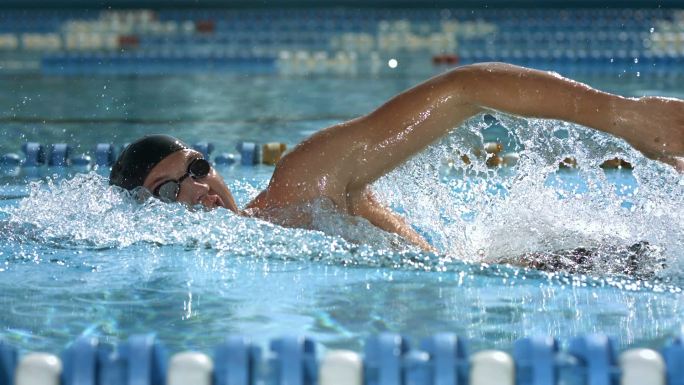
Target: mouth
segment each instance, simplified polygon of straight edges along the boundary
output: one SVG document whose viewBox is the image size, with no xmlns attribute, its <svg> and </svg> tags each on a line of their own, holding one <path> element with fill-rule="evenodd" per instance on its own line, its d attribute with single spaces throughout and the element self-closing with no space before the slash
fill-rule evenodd
<svg viewBox="0 0 684 385">
<path fill-rule="evenodd" d="M 203 198 L 203 203 L 207 208 L 212 209 L 219 207 L 221 207 L 226 208 L 225 204 L 219 195 L 213 194 L 206 196 L 204 200 Z"/>
</svg>

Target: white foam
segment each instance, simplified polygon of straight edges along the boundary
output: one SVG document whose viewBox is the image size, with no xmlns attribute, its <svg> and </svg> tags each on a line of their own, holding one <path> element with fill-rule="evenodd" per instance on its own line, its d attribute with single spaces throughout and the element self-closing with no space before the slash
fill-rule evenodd
<svg viewBox="0 0 684 385">
<path fill-rule="evenodd" d="M 332 263 L 408 267 L 424 269 L 441 268 L 452 259 L 473 262 L 521 261 L 522 254 L 553 252 L 581 247 L 602 249 L 603 260 L 595 264 L 597 275 L 620 270 L 620 266 L 605 270 L 611 263 L 611 250 L 623 250 L 636 243 L 646 241 L 659 252 L 642 263 L 655 263 L 665 257 L 666 269 L 657 273 L 663 276 L 681 278 L 684 252 L 684 180 L 669 167 L 644 158 L 622 141 L 568 123 L 497 116 L 521 158 L 513 172 L 487 169 L 484 160 L 471 154 L 472 165 L 456 162 L 451 166 L 444 166 L 444 158 L 458 159 L 459 153 L 471 153 L 473 145 L 482 145 L 481 129 L 486 127 L 481 118 L 477 117 L 438 144 L 378 181 L 374 186 L 378 195 L 401 213 L 440 250 L 440 255 L 423 254 L 395 236 L 376 229 L 367 221 L 340 214 L 322 201 L 297 209 L 308 210 L 313 216 L 311 229 L 292 229 L 255 219 L 236 216 L 226 210 L 189 210 L 178 204 L 165 204 L 153 199 L 139 205 L 123 191 L 109 186 L 104 178 L 94 173 L 77 175 L 74 179 L 32 183 L 29 196 L 14 207 L 6 209 L 9 219 L 1 224 L 20 250 L 23 243 L 37 243 L 58 248 L 88 249 L 125 248 L 136 244 L 171 245 L 193 248 L 212 248 L 224 255 L 307 260 L 324 260 Z M 635 165 L 634 175 L 639 187 L 628 196 L 620 196 L 598 165 L 604 160 L 618 155 Z M 571 154 L 577 159 L 587 191 L 575 192 L 548 184 L 548 180 L 556 174 L 558 161 Z M 257 194 L 256 184 L 237 179 L 229 184 L 242 205 Z"/>
<path fill-rule="evenodd" d="M 459 153 L 469 154 L 484 124 L 476 118 L 431 150 L 422 154 L 384 178 L 377 184 L 382 196 L 406 214 L 413 224 L 429 235 L 442 252 L 473 262 L 513 261 L 523 254 L 537 252 L 553 252 L 578 248 L 624 249 L 645 240 L 662 254 L 642 262 L 653 263 L 664 255 L 668 268 L 660 274 L 681 276 L 681 260 L 684 255 L 684 190 L 681 176 L 668 166 L 647 159 L 620 140 L 571 124 L 546 120 L 520 119 L 499 115 L 499 119 L 518 147 L 520 159 L 513 173 L 487 170 L 483 159 L 472 156 L 473 164 L 454 163 L 451 173 L 466 175 L 466 183 L 459 180 L 444 183 L 437 167 L 426 167 L 438 164 L 446 155 L 456 159 Z M 605 160 L 618 156 L 635 165 L 634 175 L 639 187 L 628 196 L 620 196 L 599 165 Z M 574 156 L 580 166 L 579 174 L 586 184 L 586 191 L 575 192 L 548 184 L 548 178 L 556 177 L 559 162 L 566 156 Z M 622 269 L 606 260 L 596 265 L 595 273 L 599 275 Z M 464 183 L 469 184 L 469 191 L 455 192 L 453 187 Z M 631 204 L 630 208 L 623 207 L 626 200 Z M 613 270 L 601 270 L 608 264 Z M 491 194 L 496 188 L 500 193 Z"/>
</svg>

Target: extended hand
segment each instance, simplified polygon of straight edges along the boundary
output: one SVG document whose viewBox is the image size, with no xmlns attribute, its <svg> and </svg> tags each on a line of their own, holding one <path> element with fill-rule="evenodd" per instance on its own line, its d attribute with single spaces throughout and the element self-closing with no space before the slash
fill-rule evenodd
<svg viewBox="0 0 684 385">
<path fill-rule="evenodd" d="M 671 165 L 680 172 L 684 174 L 684 101 L 676 99 L 657 97 L 644 97 L 636 100 L 628 99 L 628 104 L 616 111 L 617 118 L 615 123 L 617 126 L 614 133 L 627 141 L 636 149 L 648 157 Z"/>
</svg>

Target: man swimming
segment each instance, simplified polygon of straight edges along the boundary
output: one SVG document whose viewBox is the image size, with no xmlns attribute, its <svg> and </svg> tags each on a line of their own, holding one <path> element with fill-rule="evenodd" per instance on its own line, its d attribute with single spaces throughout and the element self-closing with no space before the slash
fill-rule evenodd
<svg viewBox="0 0 684 385">
<path fill-rule="evenodd" d="M 448 133 L 467 119 L 487 110 L 495 110 L 525 117 L 556 119 L 576 123 L 622 138 L 646 156 L 666 163 L 684 173 L 684 100 L 657 97 L 627 98 L 599 91 L 556 74 L 500 63 L 484 63 L 460 67 L 435 77 L 396 96 L 369 114 L 319 131 L 298 145 L 278 163 L 267 188 L 240 211 L 224 181 L 202 156 L 175 138 L 163 135 L 148 136 L 129 145 L 121 154 L 112 169 L 109 183 L 130 190 L 143 187 L 162 200 L 185 203 L 192 206 L 200 204 L 210 209 L 223 207 L 235 212 L 293 226 L 306 226 L 306 218 L 284 220 L 277 216 L 287 207 L 300 206 L 321 198 L 327 199 L 339 210 L 350 215 L 363 217 L 379 228 L 396 234 L 426 250 L 434 250 L 403 218 L 377 200 L 369 187 L 373 182 Z"/>
</svg>

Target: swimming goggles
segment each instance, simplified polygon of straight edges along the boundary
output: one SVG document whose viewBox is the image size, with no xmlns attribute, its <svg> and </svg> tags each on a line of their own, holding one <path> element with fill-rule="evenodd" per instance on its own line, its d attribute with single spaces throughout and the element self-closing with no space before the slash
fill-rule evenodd
<svg viewBox="0 0 684 385">
<path fill-rule="evenodd" d="M 211 167 L 210 163 L 206 160 L 202 158 L 193 159 L 188 166 L 187 171 L 184 175 L 177 180 L 170 180 L 161 184 L 153 191 L 153 195 L 166 202 L 177 202 L 182 182 L 187 178 L 190 177 L 197 179 L 205 177 L 209 174 Z"/>
</svg>

